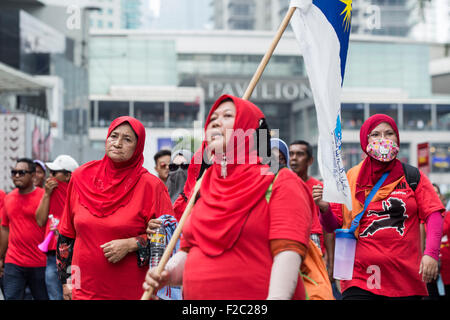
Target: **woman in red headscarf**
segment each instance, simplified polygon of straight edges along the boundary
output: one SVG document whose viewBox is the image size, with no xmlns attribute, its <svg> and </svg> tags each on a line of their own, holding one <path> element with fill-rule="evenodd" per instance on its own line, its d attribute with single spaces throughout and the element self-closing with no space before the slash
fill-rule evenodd
<svg viewBox="0 0 450 320">
<path fill-rule="evenodd" d="M 349 228 L 353 219 L 362 211 L 366 197 L 383 174 L 389 172 L 387 177 L 368 206 L 355 232 L 357 240 L 354 266 L 352 280 L 341 281 L 343 299 L 373 300 L 382 299 L 419 299 L 427 294 L 426 283 L 437 277 L 438 267 L 439 247 L 442 231 L 442 213 L 444 208 L 427 176 L 421 172 L 415 192 L 407 182 L 402 164 L 397 158 L 400 142 L 399 133 L 395 121 L 389 116 L 382 114 L 376 114 L 367 119 L 360 129 L 361 148 L 367 156 L 362 162 L 348 171 L 347 175 L 352 194 L 352 211 L 348 210 L 345 205 L 335 204 L 330 205 L 322 200 L 322 187 L 313 187 L 313 197 L 321 210 L 321 220 L 327 231 L 331 232 L 338 228 Z M 422 256 L 420 244 L 419 219 L 426 221 L 429 232 L 427 235 L 426 248 Z"/>
<path fill-rule="evenodd" d="M 263 165 L 258 150 L 270 150 L 269 139 L 259 139 L 253 135 L 263 128 L 265 124 L 264 114 L 253 103 L 228 95 L 223 95 L 215 102 L 206 121 L 205 131 L 206 139 L 203 144 L 203 162 L 200 173 L 204 172 L 202 183 L 196 203 L 184 227 L 180 251 L 171 258 L 159 278 L 153 269 L 148 272 L 143 287 L 145 291 L 151 287 L 158 288 L 167 284 L 176 285 L 183 284 L 184 299 L 211 299 L 215 300 L 242 299 L 304 299 L 305 295 L 303 284 L 299 276 L 299 268 L 307 249 L 311 223 L 313 202 L 306 185 L 289 170 L 282 170 L 275 180 L 267 165 Z M 272 183 L 272 194 L 269 202 L 265 199 L 266 191 Z M 208 160 L 211 165 L 206 169 Z"/>
<path fill-rule="evenodd" d="M 142 293 L 141 288 L 142 280 L 145 276 L 146 268 L 139 268 L 136 263 L 136 254 L 131 254 L 146 244 L 145 230 L 150 219 L 166 214 L 173 214 L 171 202 L 166 188 L 161 181 L 142 167 L 145 138 L 145 128 L 139 121 L 131 117 L 126 116 L 115 119 L 110 125 L 105 146 L 106 153 L 102 160 L 88 162 L 73 172 L 68 189 L 67 200 L 59 228 L 60 235 L 58 239 L 57 254 L 58 273 L 63 284 L 65 298 L 80 299 L 95 299 L 110 300 L 139 299 Z M 66 281 L 71 275 L 72 291 Z"/>
</svg>

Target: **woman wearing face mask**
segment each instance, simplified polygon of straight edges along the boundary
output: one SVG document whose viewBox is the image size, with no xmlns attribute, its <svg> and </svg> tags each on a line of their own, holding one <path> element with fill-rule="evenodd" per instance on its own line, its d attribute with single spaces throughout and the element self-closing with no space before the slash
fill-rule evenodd
<svg viewBox="0 0 450 320">
<path fill-rule="evenodd" d="M 105 145 L 105 155 L 102 160 L 91 161 L 83 165 L 73 172 L 67 191 L 67 198 L 59 227 L 59 234 L 57 245 L 57 260 L 58 274 L 63 285 L 64 298 L 78 300 L 118 300 L 139 299 L 142 293 L 141 287 L 147 268 L 139 268 L 136 262 L 141 260 L 141 255 L 135 256 L 147 245 L 146 227 L 150 220 L 166 214 L 174 215 L 167 189 L 162 181 L 147 171 L 143 166 L 143 154 L 145 139 L 145 128 L 137 119 L 125 116 L 114 119 L 109 128 Z M 71 276 L 72 285 L 66 283 L 67 278 Z"/>
<path fill-rule="evenodd" d="M 313 197 L 321 210 L 321 221 L 328 233 L 340 228 L 348 229 L 356 215 L 362 211 L 365 200 L 373 187 L 384 173 L 389 172 L 387 177 L 368 206 L 355 232 L 357 240 L 354 266 L 352 280 L 341 280 L 343 299 L 355 300 L 402 299 L 420 299 L 427 294 L 426 283 L 437 277 L 438 270 L 439 245 L 442 232 L 442 214 L 444 208 L 426 175 L 421 172 L 420 180 L 415 191 L 411 189 L 406 180 L 402 164 L 396 157 L 399 151 L 400 139 L 396 123 L 391 117 L 381 114 L 376 114 L 367 119 L 360 129 L 360 138 L 361 148 L 368 156 L 360 163 L 348 171 L 347 175 L 352 194 L 352 212 L 343 205 L 326 203 L 322 199 L 322 187 L 313 187 Z M 426 248 L 422 256 L 420 244 L 419 219 L 426 221 L 428 232 L 426 242 Z"/>
<path fill-rule="evenodd" d="M 192 153 L 187 150 L 180 150 L 172 154 L 171 161 L 169 165 L 169 174 L 168 179 L 166 183 L 172 203 L 176 202 L 175 201 L 183 190 L 185 184 L 187 179 L 187 174 L 190 161 L 192 157 Z"/>
<path fill-rule="evenodd" d="M 196 203 L 184 226 L 181 242 L 181 250 L 170 259 L 160 277 L 156 275 L 155 269 L 149 270 L 143 285 L 144 290 L 161 287 L 165 285 L 183 285 L 184 300 L 210 299 L 217 300 L 305 299 L 303 283 L 299 277 L 299 270 L 302 259 L 305 255 L 309 239 L 313 202 L 312 198 L 306 186 L 289 170 L 282 170 L 274 182 L 274 174 L 269 171 L 269 165 L 263 165 L 256 145 L 265 143 L 263 150 L 271 150 L 268 139 L 255 139 L 253 133 L 265 125 L 264 114 L 252 103 L 226 94 L 219 98 L 213 106 L 206 121 L 206 139 L 203 144 L 202 152 L 209 161 L 208 154 L 212 155 L 212 164 L 204 171 L 202 183 Z M 269 204 L 265 198 L 266 191 L 273 181 L 272 193 Z M 292 194 L 298 195 L 294 202 Z"/>
</svg>

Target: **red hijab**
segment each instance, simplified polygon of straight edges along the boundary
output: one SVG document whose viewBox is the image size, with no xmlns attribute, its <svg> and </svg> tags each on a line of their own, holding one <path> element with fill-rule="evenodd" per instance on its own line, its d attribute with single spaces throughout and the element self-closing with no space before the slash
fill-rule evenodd
<svg viewBox="0 0 450 320">
<path fill-rule="evenodd" d="M 256 215 L 263 214 L 254 210 L 256 205 L 263 201 L 267 189 L 274 179 L 274 175 L 270 173 L 267 165 L 263 165 L 257 154 L 256 144 L 253 135 L 246 134 L 244 139 L 238 139 L 239 144 L 235 144 L 234 148 L 227 148 L 227 178 L 222 178 L 220 161 L 214 163 L 205 171 L 200 192 L 201 199 L 196 204 L 191 217 L 192 221 L 193 235 L 200 249 L 209 256 L 217 256 L 231 248 L 238 239 L 247 219 L 250 214 Z M 215 102 L 206 120 L 205 132 L 212 114 L 224 100 L 231 99 L 236 107 L 236 113 L 234 127 L 235 133 L 231 139 L 248 130 L 255 130 L 259 128 L 261 119 L 265 117 L 258 107 L 248 101 L 228 95 L 223 95 Z M 202 150 L 208 145 L 204 141 Z"/>
<path fill-rule="evenodd" d="M 134 118 L 127 116 L 123 116 L 114 120 L 110 125 L 107 136 L 108 137 L 115 128 L 124 123 L 128 123 L 131 126 L 137 137 L 137 144 L 134 152 L 131 158 L 125 162 L 115 163 L 105 154 L 102 160 L 91 161 L 83 165 L 78 169 L 74 171 L 71 181 L 78 192 L 80 203 L 88 209 L 90 213 L 98 217 L 104 217 L 112 214 L 119 208 L 128 204 L 132 196 L 134 187 L 137 183 L 142 175 L 148 172 L 142 165 L 144 160 L 143 153 L 145 141 L 145 129 L 141 122 Z"/>
<path fill-rule="evenodd" d="M 368 136 L 373 129 L 381 123 L 385 122 L 389 124 L 396 134 L 398 141 L 398 145 L 400 145 L 399 131 L 395 122 L 392 118 L 384 114 L 375 114 L 367 119 L 362 126 L 360 130 L 360 144 L 363 151 L 367 156 L 362 165 L 357 179 L 355 195 L 358 200 L 363 204 L 365 200 L 365 190 L 371 189 L 386 171 L 391 171 L 382 186 L 392 183 L 400 178 L 404 174 L 401 162 L 397 158 L 389 162 L 382 162 L 375 159 L 367 154 L 366 150 L 368 143 Z"/>
</svg>

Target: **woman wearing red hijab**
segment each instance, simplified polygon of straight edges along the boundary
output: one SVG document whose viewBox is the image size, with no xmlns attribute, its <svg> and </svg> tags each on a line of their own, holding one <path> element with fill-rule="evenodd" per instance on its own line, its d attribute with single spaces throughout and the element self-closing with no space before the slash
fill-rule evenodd
<svg viewBox="0 0 450 320">
<path fill-rule="evenodd" d="M 158 288 L 166 284 L 175 285 L 183 284 L 184 299 L 210 299 L 217 300 L 240 299 L 305 299 L 305 294 L 303 284 L 299 277 L 299 268 L 307 248 L 311 223 L 313 202 L 306 185 L 289 170 L 282 170 L 275 180 L 267 165 L 262 164 L 258 151 L 264 143 L 266 150 L 270 150 L 269 139 L 255 139 L 253 134 L 265 125 L 264 114 L 253 103 L 225 94 L 219 98 L 213 106 L 206 121 L 205 131 L 206 139 L 203 145 L 204 160 L 212 156 L 211 165 L 204 172 L 198 199 L 184 227 L 180 251 L 170 259 L 160 278 L 156 276 L 154 268 L 148 272 L 143 287 L 147 291 L 150 286 Z M 266 191 L 273 182 L 272 195 L 269 204 L 265 198 Z M 293 201 L 292 194 L 301 195 Z"/>
<path fill-rule="evenodd" d="M 399 150 L 400 140 L 396 122 L 390 117 L 383 114 L 376 114 L 367 119 L 360 129 L 360 138 L 361 148 L 368 156 L 360 163 L 348 171 L 347 175 L 352 194 L 352 212 L 343 205 L 331 204 L 332 210 L 328 204 L 322 200 L 322 189 L 318 186 L 313 188 L 313 198 L 322 210 L 321 219 L 327 231 L 331 232 L 338 228 L 349 228 L 353 219 L 363 210 L 365 200 L 373 187 L 385 172 L 390 172 L 368 206 L 355 232 L 357 240 L 354 266 L 352 280 L 341 280 L 343 299 L 354 300 L 403 299 L 419 299 L 427 294 L 426 283 L 437 277 L 438 267 L 439 247 L 442 231 L 442 213 L 444 208 L 427 176 L 421 172 L 420 179 L 415 191 L 407 183 L 402 164 L 396 157 Z M 419 220 L 426 221 L 428 232 L 425 253 L 421 253 L 420 243 Z"/>
<path fill-rule="evenodd" d="M 109 128 L 105 146 L 106 153 L 102 160 L 88 162 L 74 172 L 69 184 L 66 203 L 60 224 L 57 253 L 59 275 L 64 287 L 65 298 L 114 300 L 139 299 L 142 293 L 141 288 L 142 280 L 145 276 L 146 268 L 139 268 L 136 263 L 136 254 L 130 254 L 146 243 L 145 232 L 149 220 L 165 214 L 173 214 L 171 203 L 167 189 L 161 181 L 142 167 L 145 138 L 145 129 L 139 121 L 131 117 L 123 116 L 113 121 Z M 72 292 L 66 281 L 71 275 L 72 281 Z"/>
</svg>

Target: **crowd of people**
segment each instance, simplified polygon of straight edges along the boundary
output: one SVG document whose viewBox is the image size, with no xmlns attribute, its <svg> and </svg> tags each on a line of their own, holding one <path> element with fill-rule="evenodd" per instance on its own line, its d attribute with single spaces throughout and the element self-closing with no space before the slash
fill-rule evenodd
<svg viewBox="0 0 450 320">
<path fill-rule="evenodd" d="M 309 259 L 311 247 L 317 247 L 322 256 L 334 299 L 360 300 L 448 299 L 450 295 L 450 216 L 445 210 L 444 199 L 437 185 L 433 185 L 424 173 L 399 161 L 400 136 L 395 121 L 387 115 L 379 114 L 369 117 L 360 128 L 360 142 L 365 159 L 347 172 L 352 198 L 352 211 L 342 204 L 323 201 L 323 183 L 309 175 L 309 169 L 315 161 L 310 143 L 299 139 L 290 143 L 258 133 L 271 130 L 262 111 L 251 102 L 229 95 L 222 95 L 212 107 L 205 122 L 205 138 L 199 150 L 160 150 L 154 156 L 156 176 L 143 167 L 146 131 L 140 120 L 127 116 L 119 117 L 110 124 L 105 141 L 105 156 L 101 159 L 80 165 L 71 156 L 61 154 L 52 162 L 20 158 L 10 172 L 16 188 L 7 194 L 0 190 L 0 261 L 1 293 L 5 300 L 33 299 L 38 300 L 117 300 L 140 299 L 144 291 L 154 289 L 152 299 L 220 300 L 307 299 L 311 293 L 307 291 L 302 267 Z M 184 214 L 189 214 L 183 226 L 181 239 L 161 274 L 149 266 L 151 251 L 149 238 L 161 224 L 174 228 Z M 335 238 L 336 230 L 347 230 L 356 241 L 352 279 L 343 280 L 334 278 Z M 370 203 L 366 200 L 381 178 L 380 186 Z M 194 203 L 191 211 L 185 212 L 191 196 Z M 442 281 L 445 295 L 436 288 Z M 360 222 L 355 229 L 350 229 L 357 218 Z M 197 183 L 200 192 L 193 193 Z"/>
</svg>

